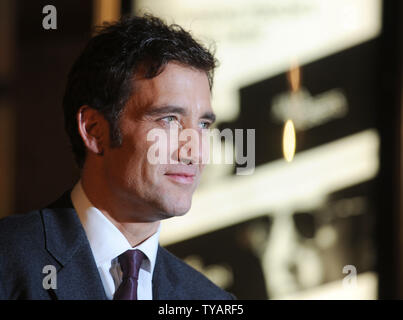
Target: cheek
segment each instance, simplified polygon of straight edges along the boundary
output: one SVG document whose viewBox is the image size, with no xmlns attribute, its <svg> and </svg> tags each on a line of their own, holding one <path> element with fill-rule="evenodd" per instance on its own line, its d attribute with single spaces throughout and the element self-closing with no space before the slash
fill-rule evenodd
<svg viewBox="0 0 403 320">
<path fill-rule="evenodd" d="M 115 164 L 120 168 L 116 168 L 114 172 L 114 178 L 125 190 L 131 194 L 136 194 L 142 198 L 148 199 L 152 194 L 161 194 L 158 189 L 160 185 L 159 166 L 154 166 L 149 164 L 145 153 L 136 153 L 130 155 L 126 154 L 120 163 Z"/>
<path fill-rule="evenodd" d="M 170 164 L 172 159 L 178 152 L 179 147 L 178 134 L 178 130 L 172 129 L 165 130 L 158 128 L 156 129 L 150 130 L 149 135 L 147 135 L 147 142 L 143 147 L 143 153 L 147 155 L 148 163 L 150 165 L 165 165 Z"/>
<path fill-rule="evenodd" d="M 133 165 L 134 161 L 128 155 L 128 153 L 123 151 L 122 149 L 117 152 L 112 152 L 108 161 L 106 170 L 108 171 L 110 180 L 111 183 L 119 185 L 121 187 L 126 188 L 130 185 L 134 183 L 133 175 L 134 177 L 136 172 L 133 172 L 135 168 Z"/>
<path fill-rule="evenodd" d="M 107 155 L 106 164 L 106 169 L 110 174 L 114 180 L 126 181 L 123 184 L 127 184 L 133 181 L 133 177 L 137 176 L 140 171 L 142 166 L 141 159 L 141 150 L 138 145 L 134 144 L 133 142 L 126 138 L 125 137 L 121 146 L 111 148 Z"/>
</svg>

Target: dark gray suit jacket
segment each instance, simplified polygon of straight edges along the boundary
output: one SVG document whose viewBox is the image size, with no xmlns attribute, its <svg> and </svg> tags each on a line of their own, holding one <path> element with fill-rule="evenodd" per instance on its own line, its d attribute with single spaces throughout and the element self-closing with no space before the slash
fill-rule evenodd
<svg viewBox="0 0 403 320">
<path fill-rule="evenodd" d="M 66 192 L 59 200 L 46 208 L 25 214 L 11 216 L 0 220 L 0 299 L 65 299 L 80 300 L 87 299 L 98 300 L 107 298 L 84 230 L 70 199 L 70 192 Z M 189 266 L 163 248 L 159 246 L 153 276 L 153 300 L 206 300 L 210 299 L 223 300 L 231 299 L 235 297 L 219 288 L 200 273 Z M 56 289 L 44 289 L 43 280 L 49 272 L 43 273 L 43 268 L 47 265 L 53 265 L 57 268 Z"/>
</svg>

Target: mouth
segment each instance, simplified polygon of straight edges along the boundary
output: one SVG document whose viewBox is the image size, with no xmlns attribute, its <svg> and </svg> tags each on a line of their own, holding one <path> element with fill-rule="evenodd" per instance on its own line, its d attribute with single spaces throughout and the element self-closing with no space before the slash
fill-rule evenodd
<svg viewBox="0 0 403 320">
<path fill-rule="evenodd" d="M 195 179 L 195 175 L 191 174 L 183 173 L 166 173 L 165 175 L 171 180 L 178 183 L 183 184 L 191 184 L 193 183 Z"/>
</svg>

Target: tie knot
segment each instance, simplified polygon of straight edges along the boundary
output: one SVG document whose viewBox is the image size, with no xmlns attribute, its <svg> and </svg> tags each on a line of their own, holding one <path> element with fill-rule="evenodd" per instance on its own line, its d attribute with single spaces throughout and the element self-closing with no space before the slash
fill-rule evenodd
<svg viewBox="0 0 403 320">
<path fill-rule="evenodd" d="M 143 252 L 137 249 L 133 250 L 128 250 L 123 253 L 119 255 L 118 260 L 122 270 L 123 276 L 123 278 L 131 278 L 138 279 L 139 270 L 142 262 L 145 256 Z"/>
</svg>

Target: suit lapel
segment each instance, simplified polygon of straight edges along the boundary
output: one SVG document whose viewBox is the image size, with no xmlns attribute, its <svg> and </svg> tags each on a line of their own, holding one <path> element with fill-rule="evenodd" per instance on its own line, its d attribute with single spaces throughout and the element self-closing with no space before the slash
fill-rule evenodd
<svg viewBox="0 0 403 320">
<path fill-rule="evenodd" d="M 70 200 L 70 192 L 66 192 L 63 197 L 49 207 L 42 210 L 42 214 L 44 227 L 46 248 L 47 252 L 58 262 L 57 271 L 57 288 L 50 294 L 52 298 L 81 300 L 82 299 L 106 299 L 104 288 L 95 263 L 89 243 L 84 230 Z"/>
<path fill-rule="evenodd" d="M 156 263 L 153 274 L 153 300 L 178 300 L 178 290 L 175 290 L 175 282 L 173 278 L 172 280 L 173 273 L 170 273 L 168 257 L 164 249 L 159 246 L 158 249 Z"/>
</svg>

